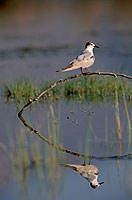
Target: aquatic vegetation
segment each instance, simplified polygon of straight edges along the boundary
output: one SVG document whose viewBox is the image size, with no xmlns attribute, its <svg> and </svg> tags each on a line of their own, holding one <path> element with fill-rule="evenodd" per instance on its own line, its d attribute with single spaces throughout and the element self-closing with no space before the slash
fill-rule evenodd
<svg viewBox="0 0 132 200">
<path fill-rule="evenodd" d="M 127 118 L 128 126 L 129 137 L 128 142 L 128 152 L 129 152 L 131 141 L 131 122 L 129 114 L 128 109 L 126 98 L 125 91 L 124 92 L 124 87 L 122 84 L 122 88 L 123 102 L 124 106 Z"/>
<path fill-rule="evenodd" d="M 118 142 L 118 155 L 122 154 L 121 153 L 122 147 L 122 130 L 120 117 L 119 106 L 119 99 L 117 91 L 118 91 L 118 87 L 116 83 L 115 85 L 115 116 L 117 127 Z"/>
<path fill-rule="evenodd" d="M 100 103 L 101 101 L 110 102 L 114 102 L 115 100 L 115 91 L 117 91 L 117 93 L 119 100 L 120 101 L 124 99 L 122 91 L 122 86 L 125 93 L 125 98 L 130 104 L 132 101 L 132 90 L 131 81 L 118 78 L 110 77 L 106 77 L 86 76 L 88 77 L 83 77 L 63 83 L 62 84 L 50 89 L 41 99 L 41 102 L 47 102 L 47 100 L 51 102 L 58 101 L 61 99 L 66 99 L 64 100 L 68 101 L 72 99 L 82 102 L 87 101 L 87 102 L 91 102 Z M 51 82 L 45 81 L 46 82 L 36 83 L 32 83 L 28 78 L 20 80 L 15 80 L 4 84 L 3 91 L 5 102 L 11 101 L 14 103 L 25 103 L 34 98 L 48 87 L 55 81 Z"/>
<path fill-rule="evenodd" d="M 38 89 L 37 91 L 37 86 L 36 84 L 32 84 L 30 80 L 26 78 L 25 78 L 21 80 L 17 80 L 17 79 L 14 81 L 12 80 L 9 85 L 7 82 L 4 85 L 4 92 L 5 102 L 8 102 L 10 100 L 14 102 L 19 103 L 34 97 L 34 95 L 37 95 Z"/>
</svg>

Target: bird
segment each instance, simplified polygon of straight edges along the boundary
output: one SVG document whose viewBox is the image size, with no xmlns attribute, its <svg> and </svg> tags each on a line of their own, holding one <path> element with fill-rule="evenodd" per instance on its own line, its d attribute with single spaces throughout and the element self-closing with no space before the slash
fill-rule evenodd
<svg viewBox="0 0 132 200">
<path fill-rule="evenodd" d="M 98 182 L 97 180 L 99 172 L 98 168 L 93 165 L 89 164 L 75 165 L 77 164 L 60 164 L 64 167 L 68 167 L 71 168 L 78 173 L 83 177 L 89 181 L 90 182 L 90 186 L 94 189 L 98 187 L 104 183 L 105 182 Z"/>
<path fill-rule="evenodd" d="M 99 48 L 98 46 L 91 42 L 87 42 L 85 45 L 85 47 L 84 51 L 71 62 L 70 63 L 69 65 L 64 68 L 61 69 L 56 71 L 57 72 L 64 72 L 77 69 L 80 68 L 81 70 L 82 75 L 83 73 L 82 69 L 85 68 L 86 72 L 86 73 L 90 73 L 87 71 L 87 67 L 88 68 L 94 64 L 95 59 L 94 55 L 93 50 L 95 47 L 98 48 Z"/>
</svg>

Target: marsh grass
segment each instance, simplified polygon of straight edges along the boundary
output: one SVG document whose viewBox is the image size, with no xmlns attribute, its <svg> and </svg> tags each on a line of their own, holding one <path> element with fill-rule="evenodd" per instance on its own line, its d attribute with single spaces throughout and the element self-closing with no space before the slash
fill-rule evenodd
<svg viewBox="0 0 132 200">
<path fill-rule="evenodd" d="M 17 130 L 15 135 L 8 134 L 8 138 L 9 142 L 12 146 L 11 150 L 10 148 L 9 148 L 5 145 L 1 143 L 0 142 L 0 147 L 8 156 L 12 164 L 12 173 L 16 181 L 17 181 L 22 184 L 24 184 L 24 182 L 27 182 L 30 176 L 30 169 L 35 169 L 37 174 L 38 180 L 36 180 L 40 182 L 45 178 L 45 174 L 49 173 L 48 174 L 49 180 L 50 185 L 55 183 L 57 177 L 61 178 L 61 177 L 58 173 L 59 160 L 61 159 L 63 163 L 65 159 L 65 154 L 61 154 L 57 151 L 58 150 L 47 144 L 44 146 L 43 142 L 36 137 L 32 137 L 34 136 L 28 132 L 23 128 L 20 128 L 19 134 Z M 52 118 L 49 124 L 48 131 L 49 139 L 53 140 L 54 142 L 59 144 L 60 140 L 59 127 L 57 127 L 55 122 Z M 52 106 L 52 104 L 48 113 L 54 118 L 54 110 Z M 48 117 L 47 115 L 47 119 L 49 119 Z"/>
<path fill-rule="evenodd" d="M 124 106 L 127 118 L 128 126 L 129 137 L 128 140 L 128 152 L 129 152 L 131 141 L 131 123 L 129 114 L 128 109 L 126 98 L 124 87 L 122 84 L 122 88 L 123 102 Z"/>
<path fill-rule="evenodd" d="M 19 180 L 22 180 L 29 176 L 29 170 L 33 168 L 37 170 L 38 175 L 38 179 L 41 180 L 45 178 L 45 174 L 48 173 L 49 180 L 50 184 L 54 184 L 58 175 L 57 173 L 60 159 L 64 161 L 65 157 L 65 155 L 58 152 L 56 148 L 54 148 L 51 146 L 46 144 L 45 147 L 42 141 L 35 137 L 31 134 L 25 132 L 24 128 L 20 128 L 20 133 L 16 135 L 14 139 L 17 143 L 18 145 L 16 149 L 15 147 L 15 152 L 13 152 L 16 156 L 15 160 L 16 162 L 15 166 L 18 172 L 19 177 Z M 50 104 L 49 109 L 49 110 L 46 115 L 47 121 L 47 131 L 48 139 L 52 141 L 56 144 L 60 145 L 62 138 L 61 140 L 60 133 L 60 108 L 58 107 L 57 119 L 55 114 L 54 107 Z M 38 129 L 40 129 L 40 126 L 38 126 Z"/>
<path fill-rule="evenodd" d="M 58 111 L 58 115 L 56 119 L 55 114 L 55 113 L 54 109 L 52 105 L 50 105 L 47 119 L 48 129 L 48 139 L 54 143 L 54 144 L 61 145 L 61 141 L 62 141 L 60 134 L 60 110 Z M 56 181 L 55 180 L 56 174 L 57 172 L 56 167 L 57 169 L 57 164 L 59 161 L 58 162 L 59 152 L 55 148 L 51 146 L 47 146 L 47 150 L 46 151 L 48 152 L 49 156 L 47 158 L 47 163 L 50 169 L 49 177 L 50 177 L 52 182 Z M 64 156 L 63 154 L 63 158 L 64 160 Z"/>
<path fill-rule="evenodd" d="M 37 85 L 36 83 L 32 84 L 30 80 L 27 78 L 25 78 L 21 80 L 17 80 L 17 78 L 14 82 L 13 79 L 10 83 L 10 84 L 6 82 L 4 85 L 4 92 L 5 102 L 8 102 L 10 100 L 17 103 L 20 103 L 27 100 L 28 102 L 30 98 L 32 98 L 38 94 L 38 90 Z"/>
<path fill-rule="evenodd" d="M 117 126 L 117 130 L 118 142 L 118 155 L 120 156 L 122 148 L 122 130 L 120 117 L 119 106 L 119 101 L 118 90 L 118 86 L 116 82 L 115 85 L 115 117 Z"/>
<path fill-rule="evenodd" d="M 45 102 L 45 100 L 49 102 L 52 102 L 57 101 L 61 99 L 65 99 L 68 101 L 72 99 L 75 99 L 82 102 L 84 101 L 100 103 L 101 101 L 105 101 L 110 102 L 115 100 L 115 90 L 116 90 L 119 97 L 119 101 L 123 100 L 122 89 L 122 84 L 124 89 L 126 101 L 130 103 L 132 102 L 132 88 L 131 83 L 129 80 L 119 79 L 121 78 L 105 77 L 99 77 L 94 76 L 90 77 L 85 77 L 76 79 L 69 82 L 67 82 L 55 87 L 49 91 L 41 98 L 41 102 Z M 3 92 L 4 94 L 5 102 L 8 102 L 10 100 L 15 103 L 25 103 L 34 98 L 41 92 L 44 90 L 54 82 L 47 82 L 47 81 L 39 83 L 33 83 L 27 78 L 23 78 L 25 79 L 12 81 L 9 83 L 5 83 L 3 88 L 4 88 Z M 117 84 L 117 89 L 116 87 Z"/>
</svg>

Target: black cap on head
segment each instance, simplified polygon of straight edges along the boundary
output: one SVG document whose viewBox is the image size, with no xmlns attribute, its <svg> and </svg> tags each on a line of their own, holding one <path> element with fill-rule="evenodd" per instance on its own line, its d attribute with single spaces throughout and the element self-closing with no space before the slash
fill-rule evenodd
<svg viewBox="0 0 132 200">
<path fill-rule="evenodd" d="M 91 182 L 90 185 L 93 189 L 95 189 L 104 183 L 105 182 L 100 182 L 99 185 L 93 185 Z"/>
<path fill-rule="evenodd" d="M 85 45 L 85 48 L 87 48 L 87 46 L 91 45 L 90 41 L 89 43 L 88 41 Z"/>
<path fill-rule="evenodd" d="M 87 42 L 85 45 L 85 48 L 89 47 L 87 46 L 92 46 L 94 49 L 94 47 L 99 48 L 99 47 L 91 42 Z"/>
<path fill-rule="evenodd" d="M 91 182 L 90 185 L 93 189 L 95 189 L 99 186 L 97 185 L 93 185 Z"/>
</svg>

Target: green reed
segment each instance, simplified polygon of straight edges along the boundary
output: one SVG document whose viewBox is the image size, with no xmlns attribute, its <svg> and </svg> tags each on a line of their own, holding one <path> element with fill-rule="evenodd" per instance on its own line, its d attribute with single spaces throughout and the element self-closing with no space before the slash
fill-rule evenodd
<svg viewBox="0 0 132 200">
<path fill-rule="evenodd" d="M 28 78 L 25 78 L 21 80 L 17 80 L 17 78 L 14 82 L 13 79 L 10 83 L 6 82 L 4 85 L 4 92 L 5 102 L 8 102 L 10 100 L 17 103 L 20 103 L 24 101 L 29 101 L 30 98 L 32 98 L 38 94 L 38 89 L 36 84 L 34 83 L 33 85 L 31 82 Z"/>
<path fill-rule="evenodd" d="M 118 142 L 118 155 L 122 154 L 121 153 L 122 147 L 122 130 L 120 117 L 119 106 L 119 101 L 118 86 L 118 79 L 116 83 L 115 81 L 115 116 L 117 127 Z"/>
<path fill-rule="evenodd" d="M 124 106 L 127 118 L 128 126 L 129 137 L 128 140 L 128 152 L 129 152 L 131 141 L 131 124 L 128 110 L 127 102 L 125 92 L 124 87 L 122 84 L 122 88 L 123 102 Z"/>
<path fill-rule="evenodd" d="M 85 77 L 79 78 L 75 80 L 71 80 L 70 82 L 63 83 L 59 86 L 54 87 L 54 88 L 49 91 L 41 98 L 41 102 L 45 102 L 45 100 L 50 102 L 57 101 L 63 98 L 67 100 L 68 101 L 72 99 L 78 100 L 78 101 L 82 102 L 84 101 L 100 103 L 101 101 L 114 102 L 115 98 L 115 90 L 117 90 L 118 96 L 119 94 L 119 100 L 123 99 L 122 88 L 122 84 L 123 86 L 126 98 L 127 101 L 131 103 L 132 101 L 132 89 L 131 82 L 128 80 L 121 79 L 110 77 L 99 77 L 94 76 L 90 77 Z M 39 83 L 33 83 L 27 78 L 25 78 L 21 80 L 16 80 L 12 81 L 9 83 L 6 82 L 3 87 L 3 91 L 5 102 L 11 101 L 17 103 L 25 103 L 31 99 L 35 98 L 38 94 L 44 90 L 53 83 L 56 81 L 50 82 L 46 81 Z M 117 89 L 116 89 L 115 82 L 117 85 Z"/>
</svg>

